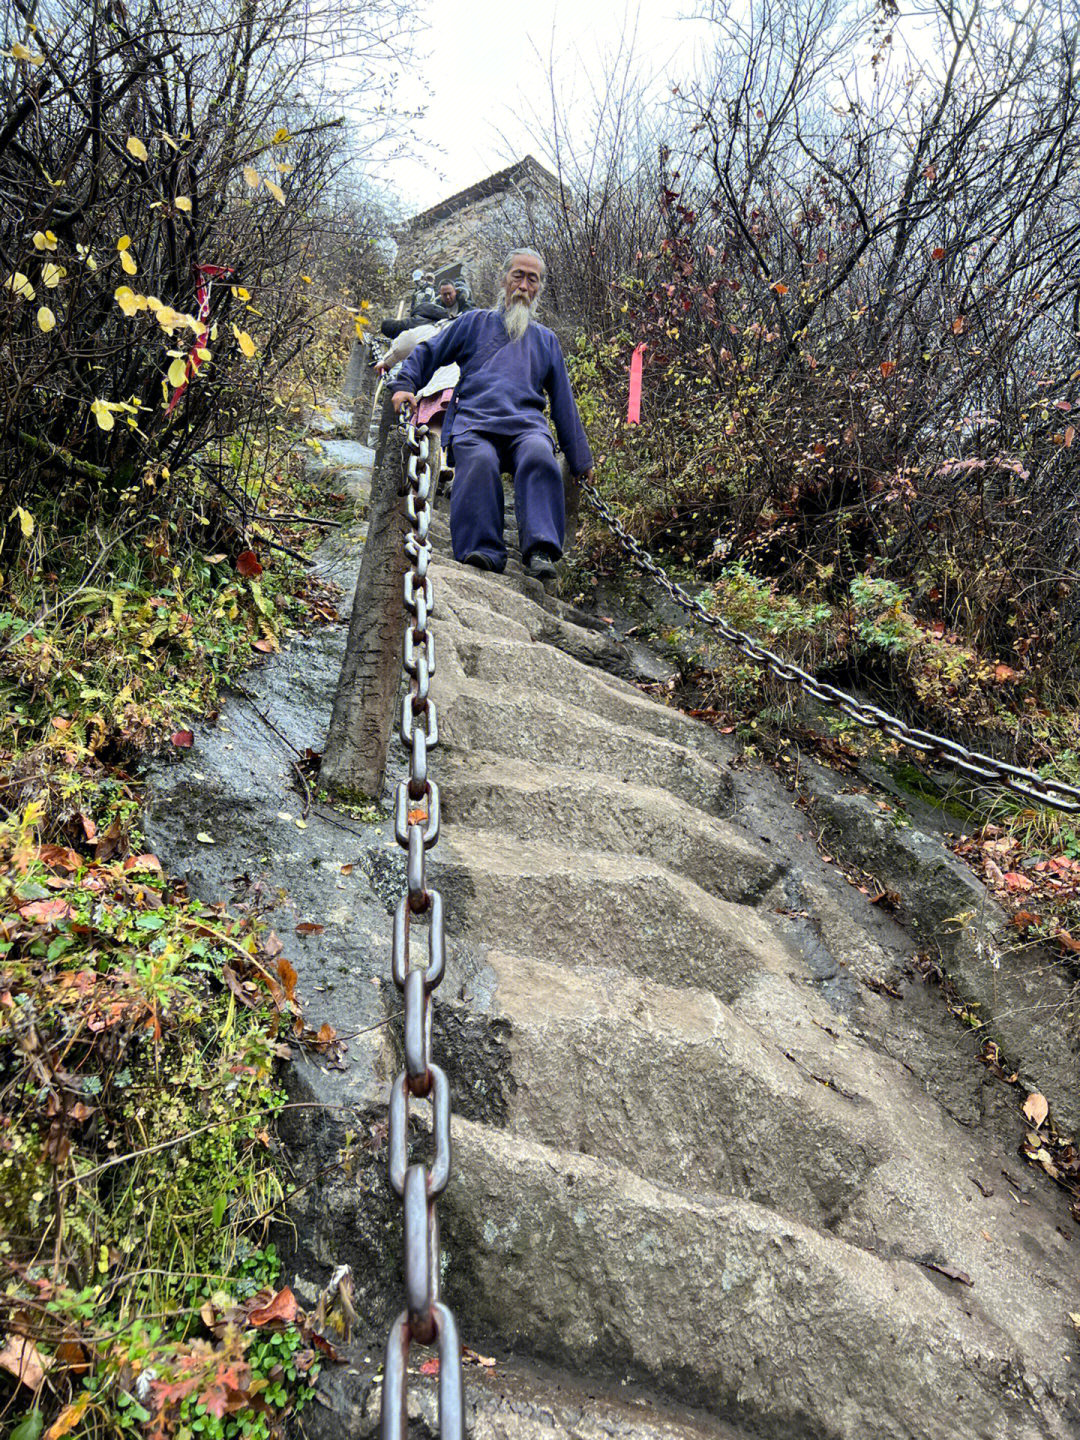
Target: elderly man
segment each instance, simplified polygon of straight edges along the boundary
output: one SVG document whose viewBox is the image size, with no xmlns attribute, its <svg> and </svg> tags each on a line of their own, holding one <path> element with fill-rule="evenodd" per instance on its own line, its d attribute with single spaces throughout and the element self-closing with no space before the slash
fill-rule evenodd
<svg viewBox="0 0 1080 1440">
<path fill-rule="evenodd" d="M 593 460 L 572 395 L 565 363 L 556 335 L 534 318 L 545 279 L 545 263 L 537 251 L 522 249 L 511 252 L 504 265 L 502 293 L 495 310 L 470 310 L 436 336 L 418 345 L 400 370 L 393 406 L 417 405 L 417 393 L 440 366 L 457 363 L 462 373 L 443 426 L 443 444 L 451 446 L 455 475 L 450 517 L 454 558 L 481 569 L 502 572 L 506 564 L 502 470 L 513 475 L 519 536 L 527 572 L 541 580 L 553 579 L 564 542 L 565 520 L 563 479 L 544 411 L 546 392 L 559 441 L 574 476 L 591 475 Z"/>
</svg>

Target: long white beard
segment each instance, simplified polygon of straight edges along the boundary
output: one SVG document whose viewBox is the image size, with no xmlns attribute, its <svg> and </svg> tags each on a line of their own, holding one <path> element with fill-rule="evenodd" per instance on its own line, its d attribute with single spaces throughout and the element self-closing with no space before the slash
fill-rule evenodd
<svg viewBox="0 0 1080 1440">
<path fill-rule="evenodd" d="M 536 314 L 538 298 L 530 302 L 516 300 L 507 305 L 505 297 L 500 297 L 498 308 L 502 316 L 510 341 L 518 341 L 523 337 Z"/>
</svg>

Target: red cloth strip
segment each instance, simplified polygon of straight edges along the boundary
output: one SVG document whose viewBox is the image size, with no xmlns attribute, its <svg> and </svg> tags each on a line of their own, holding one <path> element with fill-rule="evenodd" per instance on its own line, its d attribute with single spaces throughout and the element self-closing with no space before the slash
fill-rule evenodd
<svg viewBox="0 0 1080 1440">
<path fill-rule="evenodd" d="M 643 353 L 646 348 L 645 342 L 636 345 L 631 358 L 629 376 L 629 394 L 627 416 L 627 425 L 640 423 Z"/>
</svg>

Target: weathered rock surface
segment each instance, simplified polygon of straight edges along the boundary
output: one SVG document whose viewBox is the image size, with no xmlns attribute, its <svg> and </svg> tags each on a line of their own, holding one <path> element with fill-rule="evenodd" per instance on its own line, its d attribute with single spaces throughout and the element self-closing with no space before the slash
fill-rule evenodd
<svg viewBox="0 0 1080 1440">
<path fill-rule="evenodd" d="M 977 1065 L 974 1046 L 912 967 L 913 940 L 820 861 L 805 821 L 769 772 L 749 767 L 734 744 L 622 683 L 636 661 L 614 637 L 581 625 L 526 578 L 484 576 L 444 560 L 433 566 L 440 744 L 431 761 L 443 794 L 444 830 L 430 866 L 448 907 L 448 972 L 436 998 L 435 1053 L 450 1073 L 455 1105 L 453 1178 L 440 1206 L 448 1296 L 466 1343 L 499 1362 L 465 1372 L 474 1437 L 811 1440 L 1060 1440 L 1080 1434 L 1076 1333 L 1080 1248 L 1063 1197 L 1015 1156 L 1022 1134 L 1015 1095 Z M 306 799 L 292 760 L 325 729 L 340 656 L 340 631 L 325 631 L 272 658 L 186 756 L 157 773 L 148 830 L 160 855 L 213 897 L 229 892 L 271 908 L 315 1024 L 328 1019 L 348 1042 L 346 1066 L 296 1064 L 285 1125 L 300 1188 L 294 1198 L 296 1287 L 308 1295 L 340 1261 L 352 1265 L 365 1324 L 349 1367 L 329 1376 L 304 1425 L 321 1440 L 373 1434 L 381 1340 L 401 1297 L 400 1214 L 384 1183 L 386 1083 L 397 1067 L 401 1007 L 389 979 L 389 918 L 405 868 L 387 822 L 365 824 Z M 430 1383 L 417 1376 L 410 1389 L 414 1435 L 437 1434 Z M 323 935 L 296 937 L 298 920 L 318 920 Z M 217 839 L 191 860 L 197 830 Z"/>
</svg>

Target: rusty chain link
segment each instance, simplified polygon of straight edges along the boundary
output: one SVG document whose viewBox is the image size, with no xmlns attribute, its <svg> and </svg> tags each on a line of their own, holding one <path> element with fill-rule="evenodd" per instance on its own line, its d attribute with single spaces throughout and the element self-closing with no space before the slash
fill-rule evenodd
<svg viewBox="0 0 1080 1440">
<path fill-rule="evenodd" d="M 749 634 L 710 612 L 676 583 L 646 549 L 627 531 L 589 481 L 582 476 L 580 488 L 638 568 L 656 580 L 679 606 L 720 634 L 722 638 L 780 680 L 797 685 L 818 702 L 836 708 L 863 727 L 875 729 L 922 754 L 935 756 L 965 775 L 982 782 L 999 784 L 1030 800 L 1069 813 L 1080 813 L 1080 790 L 1059 780 L 1043 778 L 1032 771 L 972 750 L 955 741 L 907 725 L 903 720 L 876 706 L 862 702 L 846 692 L 816 679 L 813 675 L 758 643 Z"/>
<path fill-rule="evenodd" d="M 395 837 L 407 854 L 407 888 L 398 905 L 393 922 L 392 978 L 404 998 L 404 1067 L 393 1084 L 389 1104 L 389 1181 L 403 1203 L 406 1306 L 391 1328 L 386 1348 L 380 1426 L 380 1440 L 407 1440 L 407 1362 L 410 1343 L 437 1344 L 439 1440 L 465 1440 L 461 1350 L 454 1316 L 440 1298 L 440 1248 L 436 1201 L 447 1185 L 451 1160 L 449 1083 L 445 1072 L 431 1061 L 432 994 L 442 980 L 445 966 L 444 914 L 441 893 L 427 886 L 426 853 L 440 838 L 439 788 L 428 774 L 428 751 L 438 744 L 437 713 L 429 691 L 435 664 L 434 638 L 428 624 L 434 601 L 428 570 L 433 551 L 428 537 L 433 501 L 427 427 L 410 420 L 406 431 L 407 469 L 402 491 L 411 531 L 403 542 L 411 567 L 404 576 L 405 625 L 402 663 L 409 687 L 402 704 L 400 740 L 409 757 L 409 777 L 398 784 L 395 800 Z M 433 1156 L 432 1166 L 409 1162 L 409 1098 L 431 1099 Z M 427 963 L 411 964 L 412 928 L 421 916 L 427 920 Z"/>
</svg>

